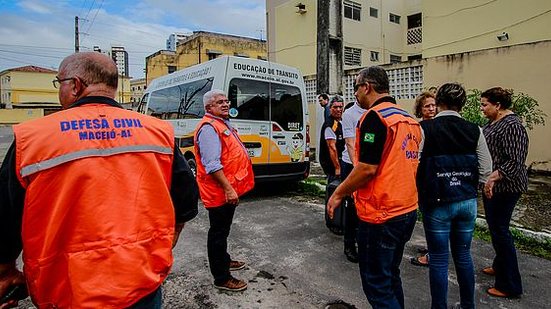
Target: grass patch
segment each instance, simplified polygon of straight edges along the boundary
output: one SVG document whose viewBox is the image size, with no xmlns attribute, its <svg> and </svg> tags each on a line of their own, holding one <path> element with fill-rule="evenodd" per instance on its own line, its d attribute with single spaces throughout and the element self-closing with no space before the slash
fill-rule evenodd
<svg viewBox="0 0 551 309">
<path fill-rule="evenodd" d="M 316 197 L 325 198 L 325 190 L 320 187 L 319 184 L 322 184 L 325 188 L 325 184 L 318 180 L 310 178 L 306 179 L 306 180 L 299 182 L 296 193 Z"/>
<path fill-rule="evenodd" d="M 519 230 L 511 227 L 511 233 L 515 242 L 516 249 L 521 251 L 544 259 L 551 260 L 551 240 L 548 239 L 544 241 L 539 240 L 528 236 L 523 233 Z M 482 240 L 486 241 L 491 242 L 491 237 L 489 231 L 486 227 L 476 226 L 473 237 Z"/>
</svg>

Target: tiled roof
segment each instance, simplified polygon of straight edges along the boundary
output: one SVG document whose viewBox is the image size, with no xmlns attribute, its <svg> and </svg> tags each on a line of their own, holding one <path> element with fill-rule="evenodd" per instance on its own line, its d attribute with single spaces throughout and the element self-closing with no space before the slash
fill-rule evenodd
<svg viewBox="0 0 551 309">
<path fill-rule="evenodd" d="M 29 65 L 31 66 L 26 66 L 15 68 L 9 69 L 5 71 L 20 72 L 28 72 L 47 73 L 57 73 L 57 71 L 45 68 Z"/>
</svg>

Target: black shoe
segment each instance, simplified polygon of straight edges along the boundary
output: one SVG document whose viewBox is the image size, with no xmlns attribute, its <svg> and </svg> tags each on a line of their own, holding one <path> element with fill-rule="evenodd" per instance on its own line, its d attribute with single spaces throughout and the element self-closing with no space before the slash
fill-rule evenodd
<svg viewBox="0 0 551 309">
<path fill-rule="evenodd" d="M 353 263 L 358 263 L 358 255 L 357 251 L 355 247 L 347 247 L 344 249 L 344 253 L 346 257 L 348 260 L 349 261 Z"/>
</svg>

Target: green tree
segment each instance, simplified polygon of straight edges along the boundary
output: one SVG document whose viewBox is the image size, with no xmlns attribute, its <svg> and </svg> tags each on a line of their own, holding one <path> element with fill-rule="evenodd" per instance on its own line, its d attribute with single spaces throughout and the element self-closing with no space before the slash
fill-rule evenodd
<svg viewBox="0 0 551 309">
<path fill-rule="evenodd" d="M 517 114 L 527 129 L 532 130 L 537 125 L 545 125 L 545 119 L 547 116 L 539 107 L 538 101 L 524 93 L 520 92 L 516 95 L 513 91 L 511 110 L 516 114 Z M 465 119 L 481 126 L 485 125 L 488 121 L 483 115 L 480 109 L 480 99 L 481 91 L 477 89 L 469 89 L 467 96 L 467 101 L 461 112 L 461 114 Z"/>
</svg>

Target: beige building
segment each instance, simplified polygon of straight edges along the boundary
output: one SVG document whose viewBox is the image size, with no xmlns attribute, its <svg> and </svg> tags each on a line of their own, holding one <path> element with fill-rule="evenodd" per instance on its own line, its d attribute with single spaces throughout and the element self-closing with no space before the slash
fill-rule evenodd
<svg viewBox="0 0 551 309">
<path fill-rule="evenodd" d="M 267 59 L 266 46 L 265 41 L 252 38 L 230 35 L 201 31 L 195 31 L 194 33 L 178 43 L 175 51 L 162 50 L 146 57 L 146 85 L 156 78 L 190 66 L 208 61 L 216 58 L 222 55 L 230 55 L 258 59 Z"/>
<path fill-rule="evenodd" d="M 421 0 L 394 0 L 376 1 L 354 0 L 336 1 L 332 0 L 332 5 L 342 5 L 342 28 L 343 66 L 345 70 L 372 65 L 378 65 L 411 59 L 420 58 L 421 50 Z M 317 47 L 318 1 L 312 0 L 299 1 L 279 0 L 266 0 L 267 17 L 268 55 L 269 60 L 300 68 L 301 72 L 305 75 L 316 74 L 316 60 Z M 333 22 L 334 18 L 331 14 L 329 22 Z M 338 10 L 333 6 L 332 11 Z"/>
<path fill-rule="evenodd" d="M 144 78 L 140 78 L 138 79 L 134 79 L 130 80 L 131 98 L 131 100 L 132 106 L 136 106 L 140 101 L 146 88 L 146 79 Z"/>
<path fill-rule="evenodd" d="M 45 68 L 34 66 L 25 66 L 6 70 L 0 73 L 0 103 L 3 108 L 12 108 L 22 104 L 41 103 L 58 103 L 58 92 L 53 86 L 52 81 L 56 77 L 57 71 Z"/>
<path fill-rule="evenodd" d="M 412 99 L 423 89 L 452 81 L 460 82 L 468 89 L 485 90 L 494 86 L 500 86 L 530 95 L 539 102 L 540 107 L 547 115 L 547 126 L 538 126 L 529 132 L 530 145 L 527 163 L 534 169 L 551 171 L 551 149 L 545 146 L 551 133 L 551 93 L 546 89 L 551 75 L 551 0 L 530 0 L 526 1 L 506 0 L 489 1 L 485 0 L 452 1 L 432 0 L 357 1 L 361 9 L 358 15 L 343 19 L 343 47 L 361 47 L 361 66 L 355 68 L 345 65 L 343 80 L 344 96 L 347 101 L 354 100 L 352 89 L 355 75 L 361 67 L 377 64 L 386 68 L 390 78 L 391 93 L 408 109 L 412 109 Z M 297 2 L 278 0 L 266 2 L 268 22 L 269 59 L 300 68 L 305 76 L 311 115 L 319 114 L 321 110 L 315 102 L 316 90 L 316 67 L 315 63 L 316 45 L 316 1 L 299 1 L 305 7 L 299 8 Z M 375 51 L 377 46 L 381 60 L 377 63 L 367 58 L 364 50 Z M 379 10 L 379 26 L 372 24 L 372 8 Z M 400 55 L 403 62 L 391 64 L 390 55 Z M 397 19 L 389 14 L 399 15 L 401 31 L 391 25 Z M 315 128 L 320 116 L 310 118 L 311 126 Z M 296 28 L 297 38 L 287 35 L 290 28 Z M 350 1 L 341 1 L 344 16 Z M 360 26 L 364 22 L 369 24 Z"/>
</svg>

